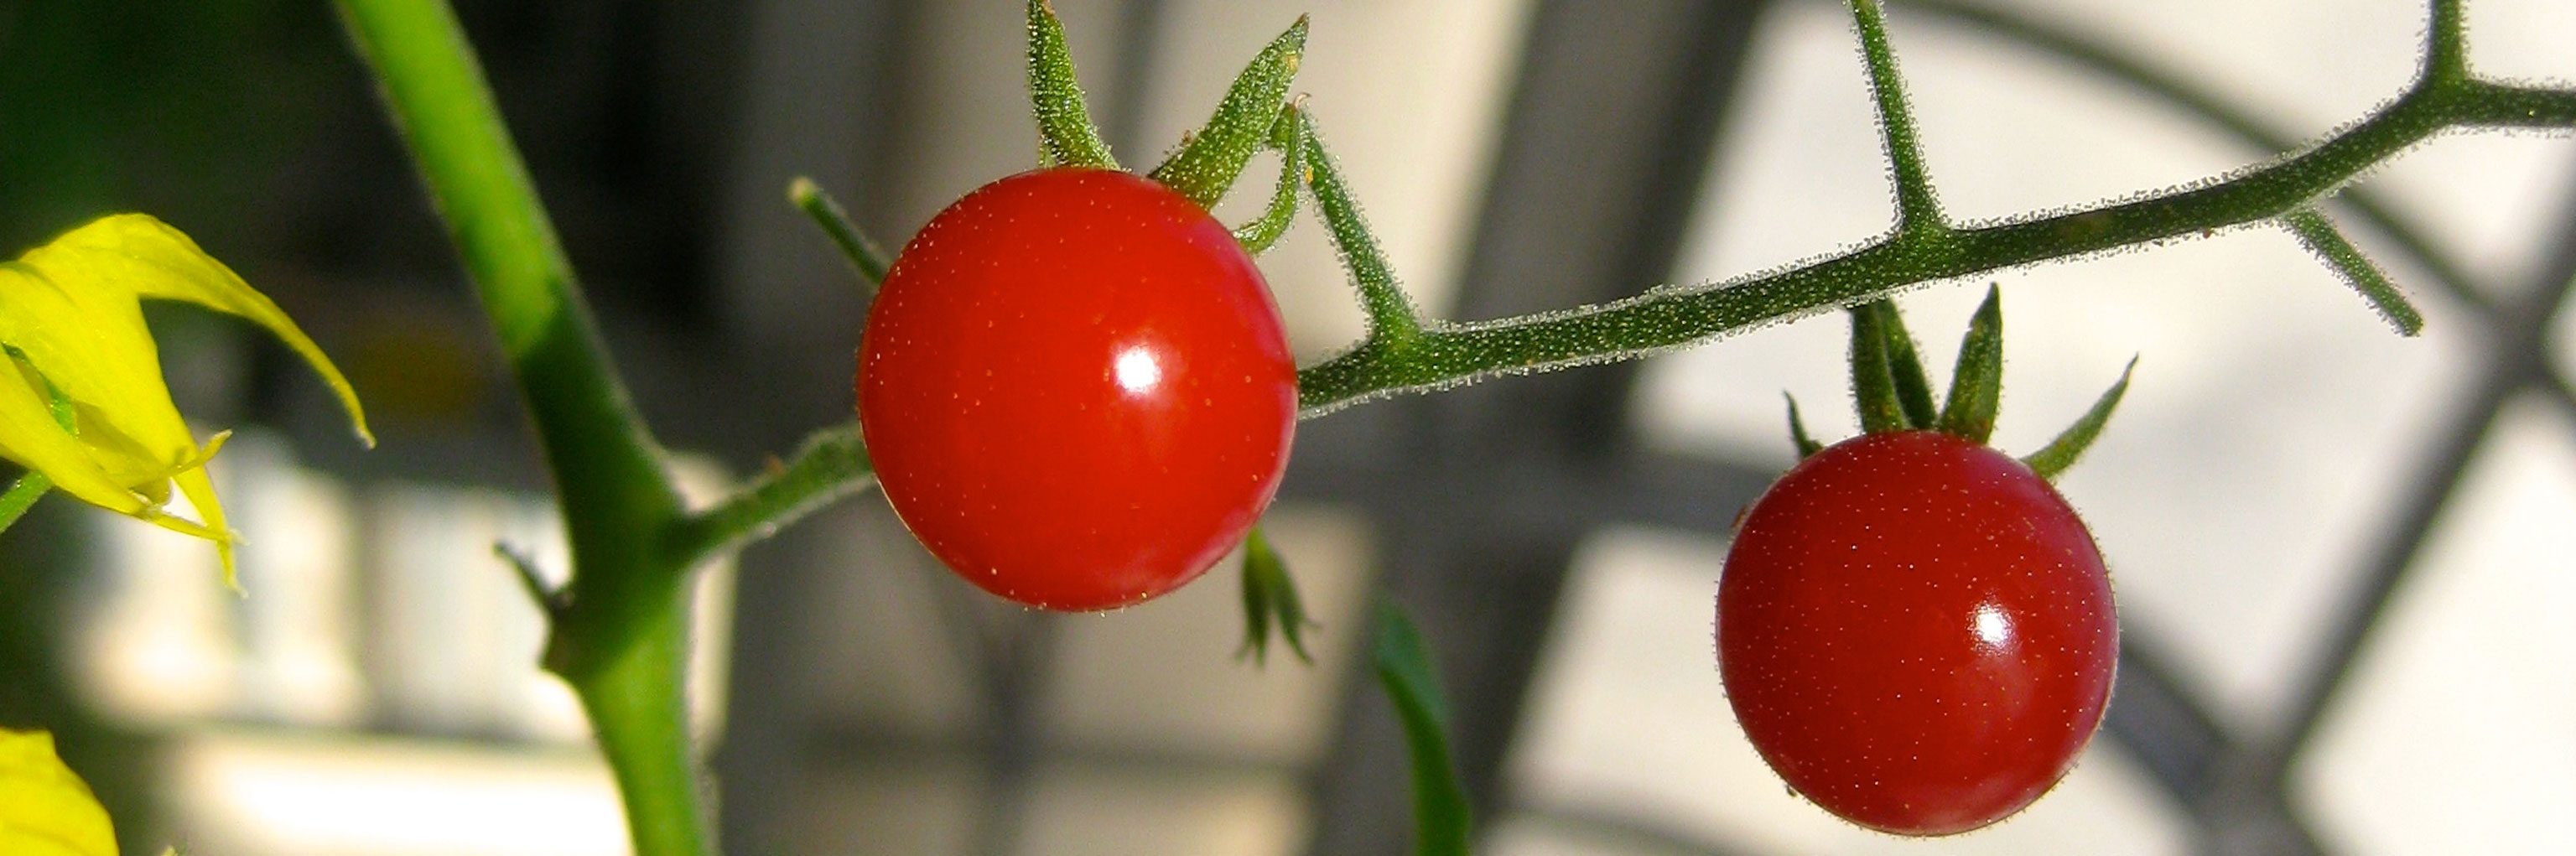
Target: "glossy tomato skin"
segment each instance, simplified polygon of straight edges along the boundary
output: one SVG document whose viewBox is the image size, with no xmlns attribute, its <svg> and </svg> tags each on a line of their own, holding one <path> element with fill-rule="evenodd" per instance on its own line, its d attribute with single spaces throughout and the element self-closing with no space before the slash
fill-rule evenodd
<svg viewBox="0 0 2576 856">
<path fill-rule="evenodd" d="M 2027 466 L 1995 450 L 1942 432 L 1912 431 L 1863 435 L 1810 456 L 1768 489 L 1741 522 L 1719 583 L 1717 630 L 1721 675 L 1734 713 L 1765 760 L 1798 793 L 1848 821 L 1910 836 L 1950 834 L 1988 825 L 2030 804 L 2064 776 L 2101 721 L 2115 674 L 2118 634 L 2111 589 L 2096 544 L 2069 505 Z"/>
<path fill-rule="evenodd" d="M 1097 610 L 1137 603 L 1188 583 L 1237 545 L 1274 495 L 1289 453 L 1296 413 L 1294 365 L 1273 300 L 1259 272 L 1228 230 L 1192 202 L 1152 180 L 1110 170 L 1058 168 L 1013 175 L 974 191 L 934 217 L 899 254 L 871 307 L 860 350 L 857 389 L 862 429 L 880 484 L 904 524 L 952 571 L 992 593 L 1027 605 L 1060 610 Z"/>
</svg>

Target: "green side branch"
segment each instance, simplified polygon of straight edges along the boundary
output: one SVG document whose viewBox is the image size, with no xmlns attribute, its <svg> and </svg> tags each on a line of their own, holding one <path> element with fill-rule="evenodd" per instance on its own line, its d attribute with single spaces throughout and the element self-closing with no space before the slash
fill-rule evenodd
<svg viewBox="0 0 2576 856">
<path fill-rule="evenodd" d="M 1938 232 L 1947 228 L 1932 187 L 1913 116 L 1886 32 L 1878 0 L 1850 0 L 1849 4 L 1858 34 L 1874 98 L 1882 144 L 1890 163 L 1897 196 L 1899 233 Z"/>
<path fill-rule="evenodd" d="M 2311 207 L 2294 210 L 2280 218 L 2289 230 L 2371 304 L 2373 308 L 2401 335 L 2411 336 L 2419 334 L 2425 320 L 2384 272 L 2352 243 L 2325 214 Z"/>
<path fill-rule="evenodd" d="M 2211 88 L 2161 68 L 2110 43 L 1997 5 L 1969 0 L 1901 0 L 1905 9 L 1962 23 L 2057 58 L 2154 96 L 2266 153 L 2295 151 L 2301 142 L 2296 136 L 2272 124 L 2256 111 L 2235 104 Z M 2482 311 L 2490 311 L 2490 302 L 2455 257 L 2434 246 L 2423 230 L 2364 187 L 2349 187 L 2338 193 L 2339 203 L 2389 240 L 2394 249 L 2413 259 L 2453 298 Z"/>
<path fill-rule="evenodd" d="M 1346 270 L 1358 289 L 1369 324 L 1368 345 L 1379 353 L 1404 353 L 1424 334 L 1422 322 L 1365 221 L 1355 197 L 1345 183 L 1338 164 L 1327 151 L 1309 114 L 1300 109 L 1287 112 L 1304 152 L 1306 182 Z M 1301 409 L 1305 407 L 1308 372 L 1300 371 Z"/>
<path fill-rule="evenodd" d="M 1820 311 L 1872 300 L 1914 283 L 1964 277 L 2044 260 L 2083 255 L 2279 217 L 2339 189 L 2353 177 L 2445 128 L 2576 128 L 2576 91 L 2477 81 L 2442 82 L 2430 79 L 2369 118 L 2299 154 L 2246 171 L 2231 180 L 2051 215 L 2014 220 L 1911 240 L 1885 240 L 1795 268 L 1708 287 L 1667 290 L 1572 311 L 1478 323 L 1428 325 L 1399 346 L 1373 335 L 1342 354 L 1299 371 L 1301 416 L 1314 417 L 1358 402 L 1493 377 L 1637 357 Z"/>
<path fill-rule="evenodd" d="M 891 265 L 889 255 L 854 224 L 841 204 L 808 177 L 799 176 L 792 180 L 787 192 L 790 203 L 817 225 L 835 245 L 862 281 L 862 303 L 872 300 L 875 286 L 882 284 Z"/>
<path fill-rule="evenodd" d="M 752 541 L 763 538 L 834 501 L 862 490 L 872 483 L 873 472 L 859 427 L 855 423 L 819 431 L 805 440 L 798 452 L 719 504 L 689 516 L 667 529 L 665 553 L 688 566 L 728 553 Z"/>
</svg>

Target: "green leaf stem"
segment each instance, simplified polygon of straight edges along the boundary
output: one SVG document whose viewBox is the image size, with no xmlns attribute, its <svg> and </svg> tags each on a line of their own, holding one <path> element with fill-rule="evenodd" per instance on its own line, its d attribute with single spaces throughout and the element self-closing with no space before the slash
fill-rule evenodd
<svg viewBox="0 0 2576 856">
<path fill-rule="evenodd" d="M 1886 33 L 1878 0 L 1849 0 L 1874 97 L 1883 146 L 1891 164 L 1898 205 L 1898 233 L 1937 232 L 1946 228 L 1922 154 L 1915 123 Z"/>
<path fill-rule="evenodd" d="M 2411 336 L 2419 334 L 2424 322 L 2421 314 L 2378 266 L 2345 237 L 2327 216 L 2314 207 L 2296 209 L 2284 215 L 2280 220 L 2304 245 L 2323 260 L 2363 297 L 2400 335 Z"/>
<path fill-rule="evenodd" d="M 1491 377 L 1631 359 L 1813 313 L 1821 308 L 1863 303 L 1916 283 L 1965 277 L 2044 260 L 2081 256 L 2273 218 L 2309 204 L 2436 132 L 2454 128 L 2576 128 L 2576 90 L 2477 80 L 2419 84 L 2379 111 L 2305 150 L 2209 184 L 2189 186 L 2045 216 L 2030 216 L 1904 240 L 1884 239 L 1799 266 L 1709 286 L 1657 289 L 1645 295 L 1571 310 L 1467 324 L 1428 323 L 1399 343 L 1373 335 L 1335 357 L 1299 371 L 1301 416 L 1311 418 L 1364 400 L 1450 387 Z"/>
<path fill-rule="evenodd" d="M 852 222 L 843 206 L 808 177 L 799 176 L 792 180 L 787 191 L 790 202 L 818 226 L 834 244 L 862 280 L 862 304 L 873 297 L 874 286 L 881 285 L 891 265 L 889 255 Z"/>
<path fill-rule="evenodd" d="M 1387 353 L 1404 353 L 1422 333 L 1422 323 L 1361 214 L 1357 202 L 1343 180 L 1339 166 L 1325 149 L 1310 117 L 1304 110 L 1293 111 L 1307 166 L 1307 182 L 1343 264 L 1361 293 L 1361 301 L 1369 322 L 1369 345 Z M 1303 387 L 1309 376 L 1300 371 L 1301 405 L 1306 401 Z"/>
<path fill-rule="evenodd" d="M 1903 0 L 1902 5 L 1911 12 L 1941 17 L 2065 61 L 2161 99 L 2267 153 L 2294 151 L 2302 145 L 2295 135 L 2273 125 L 2254 110 L 2233 103 L 2210 88 L 2164 70 L 2114 44 L 2037 18 L 2025 16 L 2001 5 L 1970 0 Z M 2456 259 L 2433 245 L 2421 228 L 2380 200 L 2379 195 L 2364 187 L 2346 187 L 2336 194 L 2353 213 L 2415 261 L 2453 298 L 2482 311 L 2492 311 L 2491 303 Z"/>
<path fill-rule="evenodd" d="M 1377 607 L 1372 662 L 1377 677 L 1396 709 L 1407 740 L 1411 766 L 1416 827 L 1415 855 L 1420 856 L 1464 856 L 1468 851 L 1471 823 L 1467 797 L 1453 766 L 1446 733 L 1446 710 L 1436 673 L 1420 633 L 1399 606 L 1383 599 Z"/>
</svg>

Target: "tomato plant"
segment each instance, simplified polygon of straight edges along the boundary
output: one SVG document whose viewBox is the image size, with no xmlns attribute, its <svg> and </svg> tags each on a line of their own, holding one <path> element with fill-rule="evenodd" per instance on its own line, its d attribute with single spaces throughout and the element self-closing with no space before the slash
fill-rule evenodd
<svg viewBox="0 0 2576 856">
<path fill-rule="evenodd" d="M 2114 677 L 2118 636 L 2111 590 L 2096 543 L 2069 505 L 2030 466 L 1968 439 L 1937 430 L 1868 433 L 1813 454 L 1767 490 L 1743 518 L 1720 580 L 1717 627 L 1721 671 L 1731 705 L 1752 743 L 1793 789 L 1842 818 L 1902 835 L 1948 834 L 1987 825 L 2034 801 L 2065 774 L 2102 719 Z"/>
<path fill-rule="evenodd" d="M 1297 409 L 1294 364 L 1266 283 L 1231 233 L 1192 201 L 1152 180 L 1113 170 L 1054 167 L 986 184 L 935 216 L 897 256 L 868 315 L 856 382 L 862 431 L 881 484 L 900 519 L 950 570 L 992 593 L 1035 607 L 1088 611 L 1133 604 L 1172 590 L 1201 574 L 1241 540 L 1273 496 L 1287 460 Z"/>
</svg>

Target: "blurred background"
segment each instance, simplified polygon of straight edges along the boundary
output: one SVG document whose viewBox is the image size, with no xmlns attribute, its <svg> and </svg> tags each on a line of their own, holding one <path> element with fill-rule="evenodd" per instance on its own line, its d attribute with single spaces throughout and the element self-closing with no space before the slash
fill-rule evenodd
<svg viewBox="0 0 2576 856">
<path fill-rule="evenodd" d="M 2401 340 L 2287 234 L 2271 226 L 1913 290 L 1901 300 L 1938 375 L 1986 281 L 2000 281 L 2010 317 L 2002 448 L 2035 449 L 2141 355 L 2136 382 L 2102 442 L 2062 483 L 2109 556 L 2125 624 L 2122 676 L 2105 733 L 2052 796 L 1993 829 L 1926 843 L 1858 831 L 1785 793 L 1734 726 L 1711 658 L 1712 602 L 1729 519 L 1791 460 L 1779 394 L 1795 393 L 1819 436 L 1849 435 L 1842 322 L 1825 316 L 1659 357 L 1366 405 L 1305 423 L 1270 529 L 1319 617 L 1314 663 L 1237 661 L 1241 620 L 1231 563 L 1163 601 L 1106 615 L 1038 616 L 980 595 L 927 560 L 873 493 L 839 505 L 702 577 L 697 724 L 710 744 L 727 849 L 735 854 L 1397 854 L 1409 848 L 1404 762 L 1393 714 L 1356 660 L 1366 602 L 1383 591 L 1412 609 L 1439 655 L 1484 851 L 1497 854 L 2010 853 L 2576 853 L 2576 510 L 2576 314 L 2556 311 L 2576 268 L 2576 146 L 2564 135 L 2452 134 L 2410 151 L 2330 206 L 2429 314 L 2425 336 Z M 213 467 L 243 534 L 243 599 L 224 592 L 204 546 L 57 500 L 0 539 L 0 725 L 48 727 L 118 816 L 127 850 L 200 854 L 587 854 L 625 851 L 616 800 L 568 691 L 533 666 L 543 627 L 491 545 L 566 565 L 542 467 L 477 306 L 328 4 L 309 0 L 0 0 L 0 254 L 11 255 L 102 212 L 142 209 L 176 224 L 286 307 L 352 375 L 383 442 L 362 454 L 326 393 L 289 354 L 245 325 L 178 308 L 151 315 L 183 412 L 238 435 Z M 1822 0 L 1057 0 L 1098 116 L 1126 162 L 1145 165 L 1206 116 L 1236 68 L 1301 12 L 1314 16 L 1299 84 L 1408 288 L 1437 315 L 1467 321 L 1612 299 L 1664 283 L 1717 283 L 1855 245 L 1892 225 L 1891 194 L 1846 13 Z M 1021 80 L 1021 5 L 1009 0 L 458 0 L 461 13 L 636 395 L 696 489 L 711 494 L 817 427 L 847 421 L 859 309 L 846 267 L 782 199 L 791 176 L 813 175 L 890 247 L 960 193 L 1035 163 Z M 2423 25 L 2414 0 L 1916 0 L 1889 12 L 1936 184 L 1955 217 L 1998 219 L 2219 177 L 2361 117 L 2408 83 Z M 1354 341 L 1361 316 L 1311 213 L 1263 262 L 1306 361 Z M 2469 5 L 2471 64 L 2487 75 L 2576 80 L 2576 4 L 2480 0 Z M 2127 79 L 2144 73 L 2217 98 L 2256 127 L 2216 124 Z"/>
</svg>

